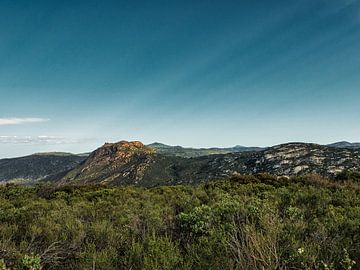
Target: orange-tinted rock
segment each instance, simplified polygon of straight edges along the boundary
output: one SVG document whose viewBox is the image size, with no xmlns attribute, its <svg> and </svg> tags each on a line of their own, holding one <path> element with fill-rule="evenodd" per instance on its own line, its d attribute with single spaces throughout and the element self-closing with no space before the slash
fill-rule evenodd
<svg viewBox="0 0 360 270">
<path fill-rule="evenodd" d="M 62 181 L 63 182 L 67 182 L 70 180 L 78 180 L 87 182 L 91 182 L 94 180 L 101 180 L 100 183 L 104 183 L 115 180 L 117 178 L 125 178 L 140 179 L 147 165 L 151 162 L 151 157 L 154 152 L 154 150 L 146 146 L 142 143 L 138 141 L 129 142 L 127 141 L 122 141 L 115 143 L 106 143 L 101 147 L 94 151 L 82 165 L 75 170 L 66 175 Z"/>
</svg>

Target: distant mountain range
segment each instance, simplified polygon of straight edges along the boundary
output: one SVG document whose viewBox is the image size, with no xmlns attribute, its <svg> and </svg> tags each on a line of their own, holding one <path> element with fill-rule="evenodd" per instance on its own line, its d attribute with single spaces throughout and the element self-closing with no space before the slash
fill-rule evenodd
<svg viewBox="0 0 360 270">
<path fill-rule="evenodd" d="M 156 142 L 148 145 L 150 147 L 155 149 L 158 153 L 170 156 L 176 156 L 188 158 L 193 157 L 197 157 L 209 155 L 220 154 L 237 153 L 242 152 L 263 151 L 268 147 L 249 147 L 237 145 L 237 146 L 225 148 L 214 147 L 210 148 L 188 148 L 180 146 L 172 146 Z M 338 142 L 326 145 L 327 146 L 337 148 L 341 148 L 360 149 L 360 143 L 352 143 L 344 141 L 340 141 L 342 142 Z"/>
<path fill-rule="evenodd" d="M 210 148 L 187 148 L 180 146 L 172 146 L 160 143 L 154 143 L 147 145 L 150 147 L 155 149 L 158 153 L 170 156 L 176 156 L 188 158 L 195 157 L 217 154 L 223 154 L 240 152 L 259 151 L 264 150 L 264 148 L 258 147 L 247 147 L 238 145 L 233 147 L 225 148 L 220 148 L 216 147 Z"/>
<path fill-rule="evenodd" d="M 345 148 L 356 149 L 360 149 L 360 143 L 351 143 L 346 141 L 343 141 L 334 143 L 326 145 L 328 146 L 338 148 Z"/>
<path fill-rule="evenodd" d="M 41 153 L 19 158 L 0 160 L 0 183 L 8 182 L 31 183 L 41 180 L 53 181 L 60 185 L 69 184 L 138 185 L 151 186 L 167 184 L 194 183 L 202 182 L 212 179 L 219 179 L 229 177 L 238 174 L 251 174 L 265 172 L 281 176 L 289 176 L 314 173 L 332 177 L 344 170 L 360 170 L 360 145 L 344 142 L 334 143 L 327 146 L 307 143 L 289 143 L 266 148 L 237 146 L 230 148 L 212 148 L 204 149 L 186 148 L 179 146 L 171 146 L 159 143 L 154 143 L 146 146 L 139 142 L 132 142 L 122 141 L 117 143 L 107 143 L 90 154 L 50 153 Z"/>
</svg>

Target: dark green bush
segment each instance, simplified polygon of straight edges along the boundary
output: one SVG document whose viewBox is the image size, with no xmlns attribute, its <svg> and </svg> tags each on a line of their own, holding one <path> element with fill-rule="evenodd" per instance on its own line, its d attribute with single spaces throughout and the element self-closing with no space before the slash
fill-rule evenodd
<svg viewBox="0 0 360 270">
<path fill-rule="evenodd" d="M 360 194 L 358 174 L 346 172 L 333 180 L 314 175 L 292 178 L 276 177 L 265 174 L 250 176 L 236 176 L 229 180 L 215 181 L 197 186 L 169 186 L 153 188 L 128 187 L 110 188 L 97 186 L 67 187 L 60 188 L 49 185 L 39 185 L 34 188 L 10 185 L 0 187 L 0 269 L 193 269 L 354 269 L 360 269 Z"/>
</svg>

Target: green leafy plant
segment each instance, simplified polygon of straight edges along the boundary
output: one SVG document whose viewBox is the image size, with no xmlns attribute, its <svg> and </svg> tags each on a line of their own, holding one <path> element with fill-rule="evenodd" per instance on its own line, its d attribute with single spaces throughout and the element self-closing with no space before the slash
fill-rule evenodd
<svg viewBox="0 0 360 270">
<path fill-rule="evenodd" d="M 36 255 L 33 253 L 29 255 L 25 255 L 22 260 L 23 265 L 26 269 L 31 270 L 41 270 L 41 260 L 39 255 Z"/>
</svg>

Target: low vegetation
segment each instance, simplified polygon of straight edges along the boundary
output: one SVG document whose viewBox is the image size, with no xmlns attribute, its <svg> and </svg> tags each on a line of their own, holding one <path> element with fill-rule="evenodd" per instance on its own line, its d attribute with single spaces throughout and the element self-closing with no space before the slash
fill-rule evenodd
<svg viewBox="0 0 360 270">
<path fill-rule="evenodd" d="M 196 186 L 185 185 L 150 188 L 132 187 L 107 188 L 98 186 L 66 187 L 57 188 L 53 186 L 22 187 L 12 184 L 0 187 L 0 269 L 132 269 L 165 270 L 170 269 L 322 269 L 360 269 L 360 176 L 355 173 L 344 173 L 332 181 L 315 175 L 295 178 L 277 178 L 269 175 L 241 176 L 226 180 L 211 182 Z"/>
</svg>

